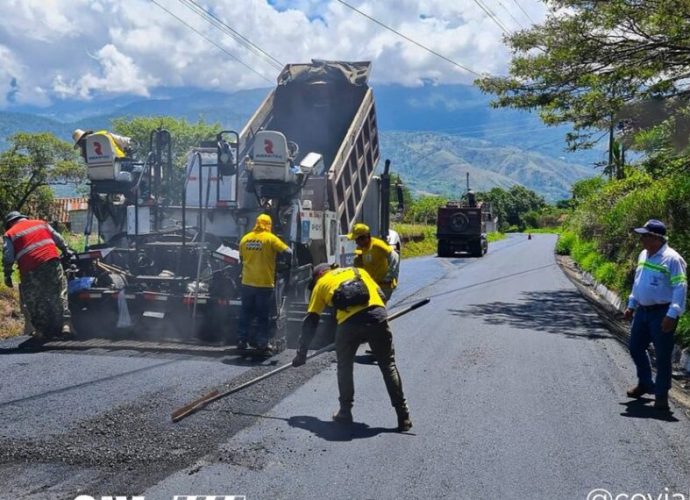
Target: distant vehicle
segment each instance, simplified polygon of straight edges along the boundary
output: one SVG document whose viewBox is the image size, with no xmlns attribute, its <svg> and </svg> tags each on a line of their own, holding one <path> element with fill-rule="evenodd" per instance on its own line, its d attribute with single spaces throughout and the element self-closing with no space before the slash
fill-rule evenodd
<svg viewBox="0 0 690 500">
<path fill-rule="evenodd" d="M 488 250 L 487 232 L 495 230 L 496 222 L 491 209 L 491 204 L 487 202 L 477 202 L 474 193 L 470 189 L 461 201 L 450 201 L 444 206 L 439 208 L 437 214 L 437 253 L 439 257 L 452 257 L 458 252 L 464 252 L 473 257 L 482 257 Z"/>
</svg>

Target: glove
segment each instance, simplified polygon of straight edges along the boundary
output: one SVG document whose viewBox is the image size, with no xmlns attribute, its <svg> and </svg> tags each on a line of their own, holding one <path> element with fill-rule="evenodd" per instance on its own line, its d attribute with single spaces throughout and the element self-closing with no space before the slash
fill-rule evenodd
<svg viewBox="0 0 690 500">
<path fill-rule="evenodd" d="M 305 364 L 307 359 L 307 353 L 306 351 L 298 350 L 295 356 L 292 361 L 292 365 L 293 367 L 297 367 L 301 366 Z"/>
<path fill-rule="evenodd" d="M 4 283 L 7 287 L 12 288 L 13 288 L 13 284 L 11 275 L 7 274 L 5 274 L 4 279 Z"/>
<path fill-rule="evenodd" d="M 68 248 L 66 252 L 66 257 L 70 260 L 74 260 L 72 259 L 76 258 L 76 253 L 73 249 L 69 248 Z"/>
</svg>

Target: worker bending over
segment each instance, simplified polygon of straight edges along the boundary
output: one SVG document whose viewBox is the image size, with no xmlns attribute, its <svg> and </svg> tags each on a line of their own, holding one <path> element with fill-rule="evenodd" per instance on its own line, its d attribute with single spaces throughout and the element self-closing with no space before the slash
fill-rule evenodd
<svg viewBox="0 0 690 500">
<path fill-rule="evenodd" d="M 58 252 L 58 247 L 64 255 L 73 256 L 74 252 L 68 248 L 63 238 L 46 221 L 30 219 L 17 211 L 11 211 L 5 216 L 4 226 L 6 231 L 3 240 L 3 254 L 4 282 L 6 286 L 13 287 L 12 276 L 14 262 L 17 262 L 21 275 L 20 296 L 28 311 L 30 321 L 40 336 L 47 339 L 61 334 L 65 336 L 72 334 L 68 304 L 67 284 Z"/>
<path fill-rule="evenodd" d="M 112 147 L 113 153 L 115 158 L 124 158 L 132 154 L 133 140 L 129 137 L 115 134 L 106 130 L 101 130 L 96 132 L 90 131 L 85 131 L 77 128 L 72 135 L 74 142 L 74 148 L 77 149 L 82 148 L 86 137 L 92 134 L 99 134 L 107 137 Z"/>
<path fill-rule="evenodd" d="M 297 352 L 292 362 L 293 366 L 302 366 L 306 361 L 308 348 L 315 334 L 321 314 L 327 306 L 335 306 L 337 326 L 335 337 L 335 347 L 337 359 L 337 374 L 340 409 L 332 416 L 335 422 L 350 423 L 353 419 L 351 410 L 354 399 L 354 387 L 353 372 L 355 355 L 361 343 L 368 342 L 378 363 L 392 404 L 397 414 L 399 431 L 408 431 L 412 424 L 403 391 L 402 383 L 395 361 L 392 333 L 388 323 L 386 310 L 380 289 L 366 270 L 354 267 L 334 268 L 327 264 L 319 264 L 314 268 L 310 288 L 312 288 L 307 315 L 304 319 Z"/>
</svg>

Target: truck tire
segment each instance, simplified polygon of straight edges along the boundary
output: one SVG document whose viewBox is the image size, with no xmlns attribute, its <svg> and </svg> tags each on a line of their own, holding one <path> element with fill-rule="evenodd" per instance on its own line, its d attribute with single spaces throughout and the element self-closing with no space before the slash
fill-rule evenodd
<svg viewBox="0 0 690 500">
<path fill-rule="evenodd" d="M 447 241 L 443 240 L 439 240 L 438 243 L 437 251 L 438 257 L 444 258 L 448 257 L 452 257 L 453 253 Z"/>
<path fill-rule="evenodd" d="M 471 244 L 470 249 L 470 253 L 472 257 L 482 257 L 484 252 L 483 251 L 483 247 L 481 241 L 476 241 Z"/>
<path fill-rule="evenodd" d="M 466 214 L 462 213 L 463 212 L 459 212 L 452 215 L 450 219 L 450 229 L 455 232 L 462 232 L 467 228 L 469 224 L 469 220 Z"/>
</svg>

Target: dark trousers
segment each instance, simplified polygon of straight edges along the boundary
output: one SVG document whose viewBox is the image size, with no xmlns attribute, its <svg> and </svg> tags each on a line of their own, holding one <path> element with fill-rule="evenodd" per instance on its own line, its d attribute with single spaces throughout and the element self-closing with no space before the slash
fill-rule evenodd
<svg viewBox="0 0 690 500">
<path fill-rule="evenodd" d="M 406 403 L 403 391 L 401 379 L 395 361 L 392 334 L 387 321 L 371 324 L 352 324 L 347 321 L 337 326 L 335 342 L 337 361 L 337 373 L 340 407 L 348 409 L 352 407 L 354 399 L 354 389 L 353 372 L 355 355 L 361 343 L 368 342 L 380 368 L 392 405 L 397 410 L 406 409 Z"/>
<path fill-rule="evenodd" d="M 654 388 L 655 396 L 666 397 L 671 386 L 672 364 L 672 353 L 674 345 L 674 333 L 661 331 L 661 323 L 666 313 L 665 309 L 648 310 L 638 307 L 635 311 L 632 324 L 629 342 L 630 353 L 636 365 L 639 384 Z M 646 349 L 651 342 L 654 346 L 655 350 L 657 375 L 655 384 L 652 380 L 652 376 L 650 360 Z"/>
<path fill-rule="evenodd" d="M 263 347 L 270 341 L 270 328 L 269 321 L 272 308 L 274 289 L 242 285 L 241 290 L 241 308 L 237 331 L 237 336 L 238 340 L 255 342 L 257 346 Z M 250 335 L 249 331 L 251 324 L 255 318 L 257 326 L 254 335 Z"/>
</svg>

